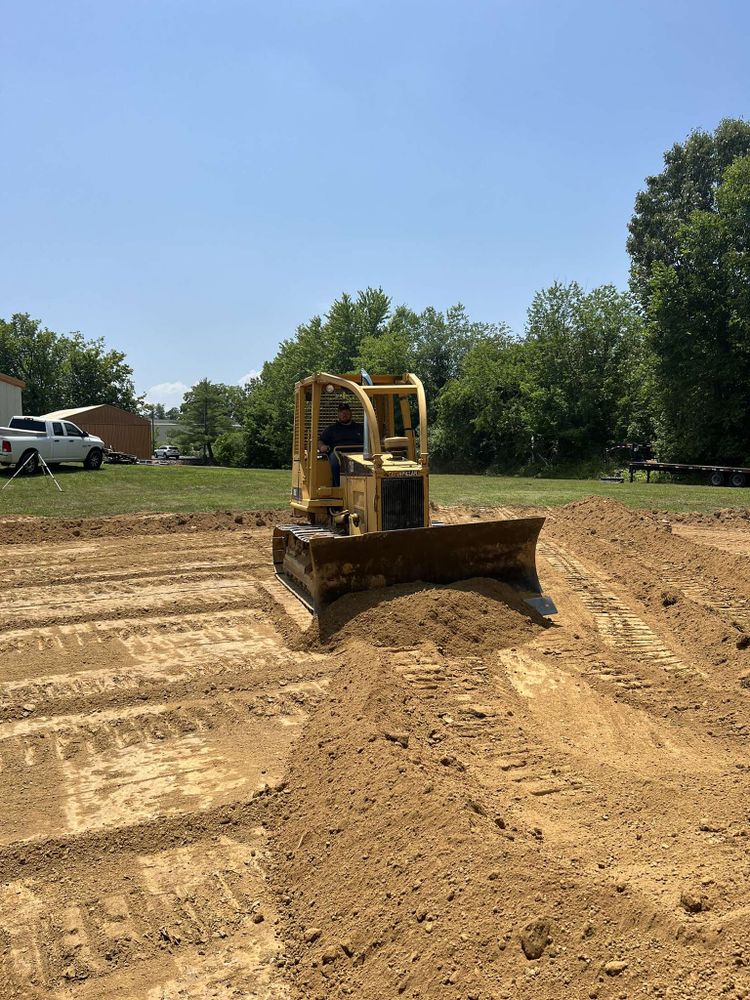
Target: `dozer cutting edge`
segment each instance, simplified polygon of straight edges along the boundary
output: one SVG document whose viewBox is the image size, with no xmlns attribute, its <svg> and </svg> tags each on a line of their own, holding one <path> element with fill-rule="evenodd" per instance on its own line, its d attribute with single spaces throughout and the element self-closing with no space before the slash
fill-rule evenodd
<svg viewBox="0 0 750 1000">
<path fill-rule="evenodd" d="M 365 374 L 344 376 L 316 373 L 296 384 L 291 505 L 296 512 L 307 515 L 307 521 L 275 527 L 273 538 L 273 558 L 276 577 L 316 614 L 344 594 L 417 581 L 446 584 L 476 577 L 494 578 L 513 588 L 531 606 L 544 616 L 557 613 L 553 601 L 542 593 L 535 564 L 537 538 L 545 518 L 538 517 L 447 525 L 430 523 L 426 404 L 422 382 L 414 375 L 371 377 Z M 319 435 L 337 420 L 340 403 L 348 403 L 355 421 L 363 425 L 363 444 L 336 447 L 341 471 L 340 487 L 334 486 L 329 458 L 318 450 Z"/>
</svg>

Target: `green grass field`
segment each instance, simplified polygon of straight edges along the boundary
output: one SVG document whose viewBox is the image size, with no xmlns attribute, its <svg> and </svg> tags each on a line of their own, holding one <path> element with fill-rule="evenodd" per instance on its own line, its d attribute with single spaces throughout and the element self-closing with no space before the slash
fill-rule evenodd
<svg viewBox="0 0 750 1000">
<path fill-rule="evenodd" d="M 138 512 L 174 512 L 282 508 L 287 505 L 290 476 L 289 470 L 243 470 L 181 466 L 106 466 L 99 472 L 88 472 L 73 466 L 56 470 L 64 493 L 59 493 L 48 477 L 17 477 L 0 495 L 0 515 L 30 515 L 79 517 Z M 591 495 L 613 497 L 632 507 L 677 511 L 711 511 L 722 508 L 750 506 L 750 489 L 713 488 L 706 486 L 637 483 L 609 484 L 593 480 L 530 479 L 509 477 L 436 475 L 431 478 L 431 496 L 438 504 L 513 505 L 559 505 Z M 10 481 L 10 472 L 1 471 L 0 489 Z"/>
</svg>

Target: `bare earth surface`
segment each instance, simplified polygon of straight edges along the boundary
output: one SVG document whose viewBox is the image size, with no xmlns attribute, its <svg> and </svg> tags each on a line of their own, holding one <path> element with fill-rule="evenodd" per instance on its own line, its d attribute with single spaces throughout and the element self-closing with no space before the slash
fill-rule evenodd
<svg viewBox="0 0 750 1000">
<path fill-rule="evenodd" d="M 684 518 L 629 510 L 613 501 L 592 498 L 549 512 L 539 549 L 539 573 L 560 611 L 552 624 L 523 609 L 497 583 L 474 581 L 448 588 L 414 586 L 343 599 L 318 623 L 274 580 L 270 565 L 270 529 L 279 512 L 136 516 L 63 523 L 60 531 L 31 517 L 0 521 L 0 997 L 99 1000 L 406 998 L 459 1000 L 508 998 L 750 997 L 750 520 L 741 514 Z M 514 516 L 513 510 L 441 510 L 446 521 Z"/>
</svg>

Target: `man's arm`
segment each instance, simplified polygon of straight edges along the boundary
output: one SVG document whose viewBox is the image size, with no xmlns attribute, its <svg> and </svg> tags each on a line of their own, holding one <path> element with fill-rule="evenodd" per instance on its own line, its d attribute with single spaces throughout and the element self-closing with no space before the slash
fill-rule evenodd
<svg viewBox="0 0 750 1000">
<path fill-rule="evenodd" d="M 318 451 L 326 455 L 330 450 L 330 427 L 324 430 L 320 435 L 318 441 Z"/>
</svg>

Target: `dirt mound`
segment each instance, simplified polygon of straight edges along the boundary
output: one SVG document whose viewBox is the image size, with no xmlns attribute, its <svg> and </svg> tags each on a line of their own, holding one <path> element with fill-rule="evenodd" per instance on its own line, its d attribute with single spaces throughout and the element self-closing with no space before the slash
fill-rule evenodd
<svg viewBox="0 0 750 1000">
<path fill-rule="evenodd" d="M 747 527 L 750 520 L 750 507 L 737 507 L 735 508 L 724 508 L 709 513 L 697 512 L 664 512 L 662 516 L 668 520 L 680 524 L 707 526 L 715 526 L 717 522 L 731 524 L 736 523 L 742 527 Z"/>
<path fill-rule="evenodd" d="M 331 697 L 311 721 L 294 754 L 285 803 L 272 842 L 272 881 L 281 899 L 288 971 L 301 996 L 311 1000 L 347 995 L 370 1000 L 396 996 L 462 998 L 559 996 L 555 982 L 578 970 L 574 949 L 585 931 L 587 908 L 604 904 L 587 886 L 585 898 L 569 884 L 567 873 L 550 860 L 541 861 L 539 843 L 530 829 L 521 831 L 507 818 L 513 792 L 507 788 L 490 795 L 472 773 L 473 747 L 459 737 L 449 738 L 437 713 L 451 702 L 441 690 L 434 705 L 394 668 L 388 654 L 360 644 L 356 682 L 346 680 L 347 666 L 338 673 Z M 449 686 L 460 692 L 477 685 L 476 676 L 455 674 Z M 529 962 L 547 952 L 554 958 L 529 975 Z M 601 895 L 616 898 L 614 886 Z"/>
<path fill-rule="evenodd" d="M 21 544 L 95 538 L 114 538 L 184 532 L 233 531 L 248 527 L 270 526 L 290 521 L 290 512 L 285 510 L 228 511 L 121 515 L 108 517 L 68 519 L 39 517 L 14 517 L 0 518 L 0 544 Z"/>
<path fill-rule="evenodd" d="M 527 641 L 549 623 L 527 606 L 511 588 L 491 579 L 471 579 L 460 583 L 443 586 L 416 583 L 385 588 L 379 591 L 349 594 L 335 602 L 319 618 L 311 641 L 324 645 L 339 646 L 352 640 L 365 640 L 375 647 L 412 648 L 417 645 L 430 644 L 440 652 L 455 655 L 478 655 Z"/>
<path fill-rule="evenodd" d="M 673 529 L 671 521 L 658 512 L 632 509 L 613 499 L 596 497 L 590 497 L 558 509 L 548 516 L 547 531 L 561 537 L 566 537 L 577 544 L 590 538 L 627 550 L 629 554 L 644 561 L 652 570 L 656 564 L 694 579 L 701 578 L 716 586 L 750 589 L 750 570 L 747 559 L 741 554 L 735 556 L 682 537 Z M 721 531 L 723 522 L 719 519 L 717 523 Z"/>
</svg>

